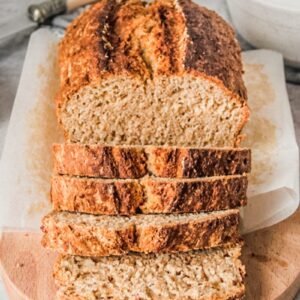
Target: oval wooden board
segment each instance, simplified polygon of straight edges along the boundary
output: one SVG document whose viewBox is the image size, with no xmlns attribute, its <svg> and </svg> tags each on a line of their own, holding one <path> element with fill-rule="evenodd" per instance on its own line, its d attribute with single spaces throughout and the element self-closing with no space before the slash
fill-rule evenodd
<svg viewBox="0 0 300 300">
<path fill-rule="evenodd" d="M 247 299 L 252 300 L 292 300 L 300 288 L 300 210 L 287 220 L 269 228 L 252 233 L 245 236 L 246 245 L 244 249 L 243 258 L 248 273 L 246 281 L 247 287 Z M 32 299 L 36 300 L 45 299 L 54 299 L 55 292 L 55 288 L 52 276 L 52 267 L 56 257 L 56 254 L 41 247 L 40 242 L 41 235 L 37 233 L 7 232 L 2 235 L 0 247 L 0 253 L 1 269 L 5 285 L 11 299 L 15 300 L 24 299 Z"/>
</svg>

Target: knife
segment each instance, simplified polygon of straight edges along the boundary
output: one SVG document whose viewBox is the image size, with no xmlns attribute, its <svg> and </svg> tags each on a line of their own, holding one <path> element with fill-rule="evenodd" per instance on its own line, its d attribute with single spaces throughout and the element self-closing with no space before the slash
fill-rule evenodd
<svg viewBox="0 0 300 300">
<path fill-rule="evenodd" d="M 5 39 L 19 32 L 24 31 L 32 31 L 42 24 L 46 22 L 50 18 L 59 14 L 71 11 L 81 6 L 95 2 L 95 0 L 50 0 L 37 4 L 29 5 L 27 12 L 25 12 L 13 19 L 4 24 L 0 24 L 0 39 Z"/>
</svg>

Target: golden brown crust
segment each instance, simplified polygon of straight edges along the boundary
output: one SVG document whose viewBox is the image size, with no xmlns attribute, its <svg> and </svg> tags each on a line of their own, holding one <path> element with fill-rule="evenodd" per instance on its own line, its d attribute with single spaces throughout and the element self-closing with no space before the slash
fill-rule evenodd
<svg viewBox="0 0 300 300">
<path fill-rule="evenodd" d="M 182 178 L 192 178 L 214 176 L 235 175 L 247 173 L 250 173 L 251 169 L 251 151 L 248 149 L 242 149 L 200 148 L 182 148 L 160 147 L 151 147 L 146 150 L 148 159 L 148 168 L 152 174 L 159 177 Z"/>
<path fill-rule="evenodd" d="M 247 198 L 246 194 L 247 188 L 247 176 L 239 176 L 235 177 L 220 177 L 195 180 L 175 180 L 170 181 L 166 180 L 155 180 L 147 179 L 141 182 L 144 188 L 145 198 L 144 202 L 140 209 L 144 213 L 186 213 L 208 211 L 213 211 L 230 209 L 239 207 L 247 204 Z"/>
<path fill-rule="evenodd" d="M 130 215 L 138 212 L 144 201 L 144 194 L 142 185 L 136 180 L 123 180 L 115 181 L 80 178 L 65 176 L 55 176 L 52 178 L 51 191 L 51 199 L 54 210 L 62 210 L 95 214 L 116 215 Z"/>
<path fill-rule="evenodd" d="M 146 14 L 145 4 L 138 0 L 103 0 L 85 11 L 68 26 L 66 33 L 60 44 L 59 51 L 59 59 L 61 86 L 61 90 L 57 97 L 58 113 L 58 118 L 61 106 L 68 100 L 71 95 L 75 93 L 81 88 L 87 85 L 97 84 L 102 79 L 120 74 L 128 76 L 149 77 L 149 72 L 148 67 L 140 53 L 139 44 L 132 41 L 132 36 L 135 31 L 143 21 Z"/>
<path fill-rule="evenodd" d="M 137 245 L 133 245 L 132 250 L 139 252 L 145 252 L 178 251 L 188 251 L 192 249 L 201 249 L 215 247 L 223 244 L 224 243 L 233 242 L 237 241 L 239 237 L 238 230 L 238 215 L 230 215 L 223 218 L 210 220 L 206 222 L 198 222 L 196 221 L 184 224 L 171 224 L 163 227 L 155 226 L 143 227 L 135 233 L 138 241 Z"/>
<path fill-rule="evenodd" d="M 66 222 L 61 224 L 55 222 L 55 220 L 51 220 L 51 215 L 48 215 L 43 219 L 41 228 L 44 233 L 42 240 L 42 245 L 45 247 L 50 248 L 64 254 L 87 256 L 98 256 L 121 255 L 126 254 L 132 246 L 132 241 L 134 240 L 135 230 L 134 226 L 132 224 L 126 225 L 121 229 L 117 230 L 106 228 L 99 228 L 87 225 L 85 226 Z"/>
<path fill-rule="evenodd" d="M 137 148 L 121 147 L 99 146 L 93 146 L 78 144 L 53 144 L 54 166 L 54 173 L 60 174 L 109 178 L 139 178 L 144 176 L 147 174 L 146 155 L 142 148 L 136 147 Z"/>
<path fill-rule="evenodd" d="M 68 26 L 65 36 L 60 44 L 59 61 L 61 76 L 61 94 L 58 98 L 59 106 L 70 95 L 86 85 L 96 83 L 101 79 L 119 74 L 137 76 L 143 78 L 150 78 L 155 75 L 178 72 L 182 68 L 183 48 L 178 46 L 181 37 L 184 33 L 184 18 L 181 12 L 176 9 L 175 2 L 167 0 L 154 3 L 148 7 L 139 0 L 104 0 L 87 10 Z"/>
<path fill-rule="evenodd" d="M 247 98 L 246 88 L 245 88 L 242 77 L 243 70 L 241 60 L 241 51 L 232 28 L 218 15 L 214 12 L 198 5 L 190 0 L 177 0 L 185 17 L 188 38 L 184 63 L 186 69 L 190 71 L 197 71 L 212 77 L 218 78 L 229 90 L 240 96 L 242 100 Z"/>
<path fill-rule="evenodd" d="M 124 255 L 130 251 L 150 253 L 162 252 L 185 251 L 196 249 L 201 249 L 214 247 L 229 243 L 236 243 L 239 239 L 239 215 L 238 210 L 232 210 L 209 217 L 201 217 L 187 221 L 178 221 L 175 219 L 167 224 L 142 224 L 131 222 L 129 218 L 121 228 L 115 229 L 108 226 L 104 227 L 97 226 L 87 222 L 77 224 L 71 223 L 66 220 L 58 223 L 54 217 L 56 213 L 52 213 L 44 217 L 41 228 L 44 233 L 42 241 L 43 246 L 49 248 L 54 249 L 61 253 L 66 254 L 86 256 L 95 256 Z"/>
<path fill-rule="evenodd" d="M 146 179 L 138 180 L 105 180 L 81 178 L 65 176 L 54 176 L 52 179 L 51 194 L 51 198 L 54 210 L 62 210 L 94 214 L 115 215 L 130 215 L 140 213 L 150 214 L 153 213 L 188 213 L 231 209 L 246 205 L 247 201 L 246 190 L 247 192 L 247 176 L 220 177 L 191 180 Z"/>
<path fill-rule="evenodd" d="M 225 22 L 219 15 L 212 11 L 198 5 L 190 0 L 177 0 L 185 16 L 187 33 L 188 37 L 186 49 L 187 49 L 184 63 L 186 71 L 206 77 L 209 76 L 211 81 L 216 83 L 219 87 L 223 86 L 224 94 L 231 93 L 231 98 L 242 103 L 243 109 L 243 117 L 238 127 L 236 135 L 235 147 L 238 147 L 244 137 L 240 134 L 250 115 L 250 110 L 245 100 L 247 100 L 247 92 L 242 78 L 243 70 L 240 47 L 235 37 L 235 33 L 228 23 Z"/>
<path fill-rule="evenodd" d="M 161 75 L 183 75 L 190 72 L 196 76 L 208 78 L 222 88 L 225 94 L 231 94 L 232 99 L 243 102 L 247 97 L 242 78 L 242 68 L 240 50 L 231 27 L 216 14 L 188 0 L 167 0 L 155 1 L 151 4 L 147 5 L 139 0 L 103 0 L 86 11 L 69 26 L 60 46 L 60 54 L 61 90 L 57 98 L 58 112 L 72 95 L 85 86 L 89 85 L 93 86 L 109 76 L 123 75 L 144 80 Z M 240 125 L 241 129 L 248 118 L 249 111 L 244 102 L 244 120 Z"/>
<path fill-rule="evenodd" d="M 236 175 L 249 173 L 251 169 L 251 153 L 250 149 L 190 148 L 158 147 L 138 147 L 89 145 L 75 144 L 53 144 L 54 168 L 54 173 L 66 175 L 108 178 L 140 178 L 150 174 L 158 177 L 177 178 L 192 178 L 213 176 Z"/>
<path fill-rule="evenodd" d="M 130 44 L 132 36 L 141 40 L 150 55 L 150 59 L 157 60 L 158 68 L 156 74 L 169 74 L 193 70 L 217 78 L 231 91 L 238 95 L 243 99 L 246 99 L 246 91 L 242 79 L 242 68 L 240 50 L 232 29 L 224 20 L 215 13 L 188 0 L 171 1 L 173 0 L 156 1 L 147 6 L 139 0 L 118 1 L 114 0 L 104 0 L 94 5 L 71 23 L 60 45 L 60 61 L 62 85 L 77 86 L 75 90 L 89 83 L 96 81 L 105 74 L 114 75 L 121 73 L 143 74 L 140 69 L 148 68 L 134 44 Z M 147 35 L 135 32 L 141 25 L 146 26 Z M 147 45 L 147 40 L 155 41 L 155 45 Z M 72 74 L 68 72 L 67 66 L 72 69 Z"/>
<path fill-rule="evenodd" d="M 90 80 L 98 76 L 98 67 L 100 57 L 95 53 L 99 53 L 100 35 L 95 34 L 99 29 L 99 17 L 107 1 L 101 1 L 90 8 L 73 21 L 67 28 L 66 33 L 59 46 L 59 63 L 60 71 L 61 91 L 57 99 L 58 101 L 58 106 L 66 99 L 71 92 L 78 90 L 82 86 L 89 84 Z"/>
<path fill-rule="evenodd" d="M 136 36 L 140 41 L 144 57 L 150 67 L 150 77 L 153 78 L 160 75 L 180 74 L 184 72 L 183 60 L 185 55 L 185 20 L 182 13 L 177 6 L 176 1 L 168 0 L 159 0 L 152 3 L 147 8 L 147 16 L 144 21 L 145 30 L 146 34 Z"/>
</svg>

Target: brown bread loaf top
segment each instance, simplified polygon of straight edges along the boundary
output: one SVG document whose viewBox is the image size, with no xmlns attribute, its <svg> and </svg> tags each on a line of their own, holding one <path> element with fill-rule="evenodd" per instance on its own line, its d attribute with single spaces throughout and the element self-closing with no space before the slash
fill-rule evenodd
<svg viewBox="0 0 300 300">
<path fill-rule="evenodd" d="M 161 0 L 148 3 L 137 0 L 103 0 L 86 11 L 69 26 L 61 43 L 59 59 L 61 84 L 61 90 L 57 99 L 58 117 L 64 129 L 68 141 L 84 143 L 103 143 L 141 145 L 163 145 L 200 147 L 205 146 L 237 146 L 241 138 L 241 131 L 249 116 L 249 110 L 246 103 L 246 92 L 242 78 L 242 67 L 240 50 L 231 27 L 215 13 L 188 0 Z"/>
<path fill-rule="evenodd" d="M 54 144 L 52 148 L 54 161 L 54 173 L 67 175 L 108 178 L 139 178 L 149 175 L 160 177 L 173 178 L 191 178 L 230 175 L 237 175 L 251 172 L 251 151 L 248 149 L 214 148 L 157 147 L 151 146 L 146 147 L 136 146 L 119 146 L 97 145 L 69 144 Z"/>
<path fill-rule="evenodd" d="M 123 1 L 105 0 L 96 4 L 73 21 L 60 45 L 60 56 L 61 78 L 62 85 L 66 94 L 72 92 L 93 81 L 97 81 L 101 77 L 123 73 L 143 75 L 149 77 L 151 72 L 157 74 L 164 74 L 181 73 L 185 71 L 198 72 L 217 79 L 231 91 L 239 95 L 242 99 L 246 99 L 246 90 L 242 78 L 243 71 L 240 56 L 240 49 L 236 40 L 234 32 L 228 24 L 214 12 L 198 5 L 189 0 L 169 1 L 162 0 L 154 2 L 148 7 L 140 1 Z M 126 52 L 127 40 L 132 32 L 141 24 L 145 25 L 146 20 L 154 27 L 157 20 L 161 28 L 154 28 L 155 32 L 149 32 L 149 36 L 138 36 L 142 43 L 147 43 L 149 53 L 153 61 L 147 62 L 134 46 Z M 187 34 L 187 37 L 178 37 L 177 34 Z M 151 38 L 156 39 L 154 44 L 150 44 Z M 68 71 L 67 67 L 72 67 L 72 74 Z"/>
<path fill-rule="evenodd" d="M 195 214 L 167 215 L 136 215 L 129 218 L 121 216 L 99 216 L 76 213 L 62 212 L 53 212 L 43 218 L 42 225 L 42 230 L 44 233 L 42 241 L 43 246 L 53 249 L 61 253 L 66 254 L 88 256 L 98 256 L 121 255 L 125 254 L 131 251 L 148 253 L 153 252 L 161 252 L 186 251 L 214 247 L 229 243 L 234 243 L 238 241 L 240 237 L 238 228 L 239 224 L 239 211 L 235 209 L 216 212 Z"/>
<path fill-rule="evenodd" d="M 212 177 L 200 179 L 176 179 L 146 178 L 139 180 L 113 180 L 93 178 L 84 178 L 65 176 L 55 176 L 52 178 L 51 193 L 51 199 L 54 210 L 60 210 L 105 215 L 129 215 L 141 213 L 147 214 L 156 213 L 192 213 L 204 211 L 213 211 L 230 209 L 246 205 L 247 201 L 246 190 L 247 192 L 247 176 L 236 175 L 238 176 Z"/>
</svg>

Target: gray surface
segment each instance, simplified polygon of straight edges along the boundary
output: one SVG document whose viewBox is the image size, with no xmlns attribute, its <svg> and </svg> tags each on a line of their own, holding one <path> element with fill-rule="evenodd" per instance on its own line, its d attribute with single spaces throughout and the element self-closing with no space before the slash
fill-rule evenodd
<svg viewBox="0 0 300 300">
<path fill-rule="evenodd" d="M 14 99 L 17 89 L 28 42 L 28 35 L 21 34 L 11 40 L 7 41 L 0 41 L 0 121 L 0 157 L 1 155 L 6 132 Z M 0 0 L 0 19 L 2 23 L 15 16 L 23 10 L 24 11 L 26 6 L 33 1 L 27 0 Z M 292 109 L 298 143 L 300 140 L 300 85 L 287 84 L 287 88 Z M 227 13 L 225 7 L 224 1 L 216 0 L 200 0 L 198 1 L 217 10 L 228 19 Z M 2 300 L 6 299 L 1 287 L 0 288 L 0 299 Z M 296 299 L 300 300 L 300 294 Z"/>
</svg>

